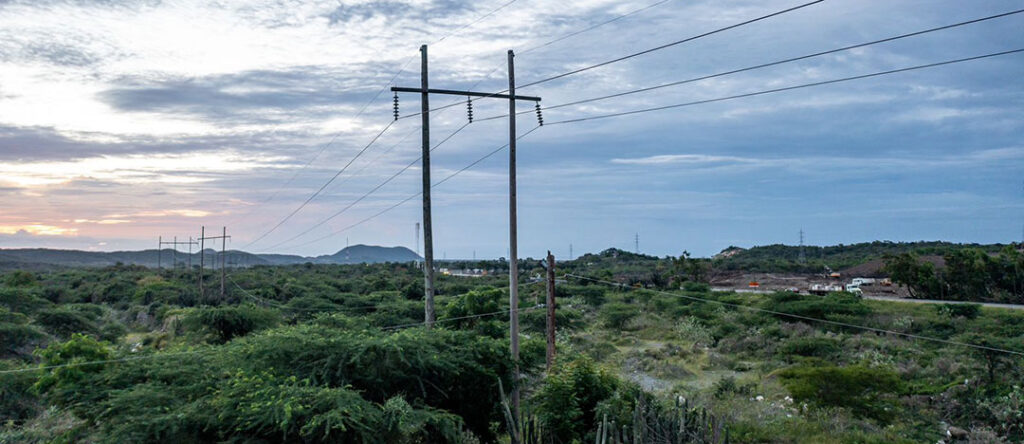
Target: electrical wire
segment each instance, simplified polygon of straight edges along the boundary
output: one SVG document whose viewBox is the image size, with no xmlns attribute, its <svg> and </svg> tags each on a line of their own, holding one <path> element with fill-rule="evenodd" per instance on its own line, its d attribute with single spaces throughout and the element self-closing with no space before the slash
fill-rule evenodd
<svg viewBox="0 0 1024 444">
<path fill-rule="evenodd" d="M 240 248 L 245 248 L 257 242 L 273 231 L 300 210 L 307 204 L 328 185 L 336 179 L 350 164 L 364 153 L 387 129 L 387 127 L 379 134 L 365 147 L 340 171 L 298 208 L 271 229 L 264 233 L 255 240 Z M 267 199 L 257 204 L 257 207 L 271 200 L 296 179 L 300 173 L 307 169 L 343 132 L 337 132 L 329 142 L 322 146 L 315 156 L 302 167 L 283 185 Z M 450 37 L 480 22 L 519 0 L 510 0 L 472 21 L 446 34 L 431 44 L 438 44 Z M 367 102 L 361 108 L 354 118 L 360 117 L 370 105 L 379 98 L 382 93 L 388 89 L 405 70 L 415 57 L 415 54 L 408 58 L 386 84 Z M 255 209 L 250 209 L 248 213 L 252 213 Z M 393 121 L 387 125 L 390 127 Z"/>
<path fill-rule="evenodd" d="M 369 143 L 365 146 L 342 168 L 335 173 L 333 177 L 326 182 L 315 192 L 300 205 L 286 216 L 273 227 L 245 245 L 239 248 L 246 248 L 258 242 L 281 226 L 306 206 L 315 198 L 329 185 L 343 173 L 357 159 L 379 139 L 396 121 L 392 120 L 378 133 L 373 138 Z"/>
<path fill-rule="evenodd" d="M 672 0 L 662 0 L 657 2 L 631 11 L 612 18 L 603 22 L 572 32 L 541 44 L 517 52 L 518 55 L 522 55 L 581 34 L 628 17 L 666 3 Z M 460 99 L 459 101 L 427 110 L 427 113 L 436 112 L 466 103 Z M 500 63 L 468 89 L 472 90 L 504 65 Z M 507 90 L 503 90 L 483 97 L 469 98 L 468 100 L 471 102 L 481 99 L 489 98 L 502 93 L 507 92 Z M 417 116 L 422 115 L 422 111 L 399 117 L 400 120 Z"/>
<path fill-rule="evenodd" d="M 583 72 L 623 61 L 643 55 L 665 49 L 702 38 L 771 18 L 808 7 L 826 1 L 824 0 L 815 0 L 806 3 L 738 23 L 679 40 L 637 52 L 613 59 L 545 78 L 532 82 L 515 86 L 519 89 L 537 85 Z"/>
<path fill-rule="evenodd" d="M 307 242 L 291 246 L 290 248 L 295 248 L 305 246 L 319 242 L 361 225 L 394 209 L 422 195 L 422 191 L 412 195 L 399 202 L 355 223 Z M 507 143 L 488 153 L 467 165 L 461 169 L 456 171 L 443 179 L 431 185 L 432 189 L 444 183 L 465 171 L 471 168 L 508 147 Z M 525 137 L 541 127 L 537 126 L 517 137 L 517 141 Z"/>
<path fill-rule="evenodd" d="M 930 341 L 950 345 L 954 345 L 1021 356 L 1024 356 L 1024 352 L 942 339 L 865 326 L 843 322 L 822 319 L 782 312 L 745 305 L 686 295 L 657 290 L 644 289 L 646 290 L 665 295 L 698 301 L 707 302 L 780 316 L 865 330 L 880 333 L 884 333 L 906 337 L 914 339 Z M 570 277 L 629 289 L 633 288 L 625 284 L 572 274 L 565 274 L 564 277 Z"/>
<path fill-rule="evenodd" d="M 294 236 L 267 248 L 272 249 L 292 241 L 308 233 L 344 213 L 357 204 L 381 188 L 418 163 L 423 157 L 421 155 L 394 174 L 360 197 L 345 207 Z M 471 123 L 467 122 L 451 133 L 441 141 L 430 148 L 430 152 L 432 152 L 463 130 Z"/>
<path fill-rule="evenodd" d="M 1017 10 L 976 19 L 899 35 L 867 42 L 785 59 L 717 73 L 663 84 L 614 94 L 543 107 L 543 111 L 588 103 L 680 85 L 770 67 L 840 52 L 874 45 L 968 25 L 1022 13 L 1024 13 L 1024 9 Z M 517 114 L 527 114 L 534 111 L 528 110 Z"/>
<path fill-rule="evenodd" d="M 581 122 L 644 113 L 725 101 L 793 90 L 839 83 L 922 69 L 947 65 L 1018 53 L 1024 52 L 1024 48 L 982 55 L 945 61 L 861 75 L 772 89 L 723 97 L 641 109 L 629 111 L 549 122 L 545 125 L 555 125 Z"/>
</svg>

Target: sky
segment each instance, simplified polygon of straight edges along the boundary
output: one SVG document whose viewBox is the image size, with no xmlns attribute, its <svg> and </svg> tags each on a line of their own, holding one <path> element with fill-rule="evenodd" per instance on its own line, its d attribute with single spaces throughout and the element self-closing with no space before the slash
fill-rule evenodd
<svg viewBox="0 0 1024 444">
<path fill-rule="evenodd" d="M 802 0 L 595 0 L 193 1 L 123 0 L 6 1 L 0 8 L 0 248 L 39 247 L 108 251 L 156 248 L 158 237 L 182 240 L 227 226 L 230 249 L 308 255 L 331 254 L 349 244 L 402 245 L 417 250 L 415 224 L 421 220 L 420 118 L 418 94 L 399 96 L 400 120 L 393 122 L 391 86 L 420 87 L 419 46 L 428 43 L 430 86 L 436 88 L 497 92 L 508 88 L 507 50 L 515 50 L 515 77 L 520 86 L 800 5 Z M 533 113 L 519 114 L 517 159 L 519 256 L 542 257 L 548 249 L 560 258 L 616 247 L 656 255 L 712 255 L 731 245 L 798 244 L 801 229 L 809 246 L 882 240 L 1009 243 L 1024 237 L 1024 52 L 820 86 L 629 115 L 561 124 L 555 122 L 750 93 L 1024 48 L 1024 13 L 984 22 L 789 63 L 606 100 L 544 110 L 542 128 Z M 1012 11 L 1024 7 L 1019 0 L 828 0 L 788 13 L 518 90 L 550 106 L 709 75 Z M 433 188 L 433 233 L 436 258 L 503 258 L 508 252 L 508 153 L 503 149 Z M 452 134 L 467 123 L 464 103 L 431 113 L 431 181 L 436 183 L 508 143 L 508 119 L 478 120 L 507 113 L 509 101 L 488 97 L 473 102 L 475 122 Z M 431 106 L 465 102 L 465 97 L 434 95 Z"/>
</svg>

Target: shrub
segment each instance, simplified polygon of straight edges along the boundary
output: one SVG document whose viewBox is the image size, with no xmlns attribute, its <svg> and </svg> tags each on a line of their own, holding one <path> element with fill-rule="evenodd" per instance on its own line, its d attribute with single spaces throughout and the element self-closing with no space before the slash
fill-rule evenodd
<svg viewBox="0 0 1024 444">
<path fill-rule="evenodd" d="M 817 367 L 803 366 L 788 368 L 778 373 L 784 385 L 796 399 L 805 401 L 821 407 L 837 407 L 848 408 L 855 416 L 872 418 L 885 423 L 895 417 L 894 406 L 887 398 L 901 390 L 901 382 L 898 375 L 893 371 L 885 368 L 872 368 L 858 365 L 846 367 L 826 366 Z"/>
<path fill-rule="evenodd" d="M 248 306 L 228 306 L 222 307 L 192 309 L 186 312 L 183 318 L 183 323 L 186 328 L 195 331 L 205 330 L 214 334 L 220 342 L 227 342 L 236 337 L 243 336 L 252 332 L 268 328 L 278 324 L 281 318 L 280 314 L 277 310 Z"/>
<path fill-rule="evenodd" d="M 797 356 L 827 358 L 837 354 L 841 349 L 837 340 L 823 337 L 811 337 L 809 338 L 795 338 L 787 341 L 778 349 L 778 353 L 782 354 L 784 358 L 789 359 L 793 356 Z"/>
<path fill-rule="evenodd" d="M 619 380 L 607 371 L 598 368 L 590 358 L 583 357 L 567 362 L 557 364 L 544 379 L 539 388 L 531 398 L 531 403 L 541 428 L 556 442 L 569 442 L 576 438 L 582 437 L 595 428 L 597 421 L 595 413 L 599 403 L 611 397 L 621 384 Z"/>
<path fill-rule="evenodd" d="M 640 314 L 638 307 L 634 305 L 620 302 L 608 303 L 602 306 L 599 312 L 600 319 L 610 328 L 620 330 L 624 328 L 628 322 Z"/>
<path fill-rule="evenodd" d="M 81 312 L 64 307 L 49 309 L 42 310 L 35 315 L 36 322 L 55 335 L 64 338 L 70 337 L 73 333 L 80 333 L 92 335 L 97 334 L 97 328 L 96 324 Z"/>
<path fill-rule="evenodd" d="M 935 307 L 939 314 L 950 318 L 963 317 L 967 319 L 976 319 L 980 313 L 981 304 L 943 304 Z"/>
</svg>

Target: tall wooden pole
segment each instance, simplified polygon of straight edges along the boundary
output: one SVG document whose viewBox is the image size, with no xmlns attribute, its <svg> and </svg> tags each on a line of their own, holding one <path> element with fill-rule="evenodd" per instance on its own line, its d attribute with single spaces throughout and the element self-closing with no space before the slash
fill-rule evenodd
<svg viewBox="0 0 1024 444">
<path fill-rule="evenodd" d="M 176 260 L 177 246 L 178 244 L 176 236 L 174 236 L 174 246 L 172 252 L 172 269 L 176 269 L 176 264 L 177 264 Z"/>
<path fill-rule="evenodd" d="M 220 292 L 221 300 L 224 300 L 226 292 L 225 285 L 225 281 L 226 273 L 225 269 L 226 247 L 226 227 L 223 227 L 222 232 L 222 243 L 221 266 L 221 287 Z"/>
<path fill-rule="evenodd" d="M 517 243 L 517 207 L 516 174 L 516 110 L 514 64 L 514 52 L 509 49 L 508 54 L 509 100 L 509 220 L 510 233 L 509 238 L 509 259 L 510 263 L 509 280 L 510 292 L 509 296 L 510 312 L 510 340 L 511 356 L 515 363 L 512 397 L 513 407 L 513 416 L 517 422 L 519 418 L 519 368 L 518 363 L 519 359 L 518 274 Z"/>
<path fill-rule="evenodd" d="M 158 255 L 158 269 L 160 269 L 162 264 L 161 263 L 162 241 L 162 236 L 158 236 L 158 251 L 157 249 Z"/>
<path fill-rule="evenodd" d="M 199 296 L 202 297 L 203 295 L 203 283 L 204 261 L 205 226 L 201 226 L 200 249 L 200 267 L 198 281 L 198 286 Z"/>
<path fill-rule="evenodd" d="M 427 45 L 421 45 L 421 86 L 422 90 L 421 99 L 422 143 L 422 190 L 423 212 L 424 248 L 424 287 L 425 321 L 427 328 L 431 328 L 436 319 L 434 307 L 434 277 L 430 187 L 430 152 L 429 119 L 428 66 L 428 58 Z"/>
<path fill-rule="evenodd" d="M 555 258 L 548 250 L 547 259 L 547 298 L 546 302 L 547 314 L 547 342 L 546 365 L 549 371 L 554 363 L 555 355 L 555 311 L 556 307 L 555 302 Z"/>
</svg>

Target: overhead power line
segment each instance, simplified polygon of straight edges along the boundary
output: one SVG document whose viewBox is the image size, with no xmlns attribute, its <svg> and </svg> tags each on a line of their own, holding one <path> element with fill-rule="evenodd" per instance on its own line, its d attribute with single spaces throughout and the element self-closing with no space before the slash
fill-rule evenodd
<svg viewBox="0 0 1024 444">
<path fill-rule="evenodd" d="M 342 132 L 337 132 L 329 141 L 320 148 L 314 157 L 307 162 L 284 184 L 273 193 L 271 197 L 260 202 L 257 206 L 264 204 L 275 198 L 281 191 L 290 184 L 304 171 L 330 146 L 335 142 Z M 403 72 L 416 55 L 414 54 L 407 59 L 385 85 L 368 101 L 362 106 L 355 116 L 356 119 L 363 114 L 370 104 L 377 100 L 383 92 L 387 90 Z M 480 22 L 519 0 L 511 0 L 486 13 L 476 19 L 449 32 L 432 44 L 438 44 L 455 34 Z M 248 243 L 242 249 L 255 243 L 276 229 L 288 219 L 303 208 L 314 197 L 341 174 L 348 165 L 341 171 L 329 180 L 309 199 L 292 213 L 270 230 L 264 233 L 255 240 Z M 348 164 L 350 164 L 364 153 L 380 137 L 380 133 L 354 157 Z M 381 133 L 387 130 L 386 127 Z"/>
<path fill-rule="evenodd" d="M 928 29 L 867 42 L 785 59 L 707 75 L 624 92 L 543 107 L 543 110 L 549 110 L 577 105 L 651 91 L 663 88 L 681 85 L 744 72 L 751 71 L 817 57 L 888 42 L 968 25 L 1022 13 L 1024 13 L 1024 8 L 1014 11 Z M 525 114 L 533 112 L 531 109 L 520 113 Z"/>
<path fill-rule="evenodd" d="M 357 222 L 323 236 L 304 243 L 296 244 L 289 248 L 294 248 L 308 245 L 322 241 L 361 225 L 394 209 L 420 196 L 422 192 L 413 194 L 406 198 L 372 215 Z M 473 167 L 490 157 L 507 148 L 507 143 L 499 147 L 449 175 L 443 179 L 431 185 L 432 189 L 444 183 L 465 171 Z M 537 126 L 517 137 L 516 140 L 520 140 L 541 127 Z"/>
<path fill-rule="evenodd" d="M 561 36 L 538 45 L 533 46 L 521 51 L 516 52 L 519 56 L 533 51 L 587 32 L 628 17 L 664 4 L 672 0 L 662 0 L 652 4 L 636 9 L 591 26 Z M 430 113 L 446 109 L 466 103 L 461 100 L 431 109 L 426 112 Z M 475 83 L 469 89 L 474 89 L 484 80 L 505 65 L 496 65 L 494 68 Z M 409 118 L 421 115 L 421 111 L 415 113 L 401 116 L 399 119 Z M 489 97 L 481 97 L 477 98 L 469 98 L 470 102 Z M 491 94 L 494 95 L 501 94 L 507 92 L 507 89 Z"/>
<path fill-rule="evenodd" d="M 916 70 L 953 64 L 1024 52 L 1024 48 L 1012 50 L 927 64 L 867 74 L 805 84 L 722 97 L 641 109 L 594 116 L 550 122 L 545 125 L 557 125 L 609 118 L 698 105 L 725 101 L 793 90 L 832 84 Z"/>
<path fill-rule="evenodd" d="M 657 290 L 644 289 L 646 290 L 669 296 L 729 306 L 774 315 L 858 329 L 901 336 L 910 338 L 966 347 L 1015 355 L 1024 356 L 1024 352 L 942 339 L 865 326 L 844 322 L 822 319 L 782 312 L 745 305 L 686 295 Z M 629 289 L 633 289 L 625 284 L 572 274 L 565 274 L 565 276 Z"/>
<path fill-rule="evenodd" d="M 252 241 L 241 247 L 242 249 L 252 245 L 261 240 L 281 226 L 318 196 L 322 191 L 348 169 L 349 166 L 372 146 L 395 122 L 394 120 L 387 124 L 384 128 L 373 137 L 370 142 L 366 145 L 351 159 L 326 182 L 317 190 L 311 195 L 301 204 L 286 216 L 273 227 L 262 234 Z"/>
<path fill-rule="evenodd" d="M 272 249 L 292 241 L 310 232 L 344 213 L 357 204 L 389 183 L 410 168 L 414 166 L 422 159 L 421 155 L 366 193 L 345 207 L 294 236 L 267 248 Z M 471 123 L 465 123 L 438 143 L 433 146 L 430 150 L 432 152 L 456 135 Z"/>
<path fill-rule="evenodd" d="M 545 78 L 532 82 L 517 86 L 517 88 L 523 88 L 537 85 L 565 77 L 612 64 L 675 46 L 712 35 L 747 25 L 791 12 L 817 4 L 826 0 L 816 0 L 813 1 L 731 25 L 679 40 L 644 50 L 606 61 Z"/>
</svg>

